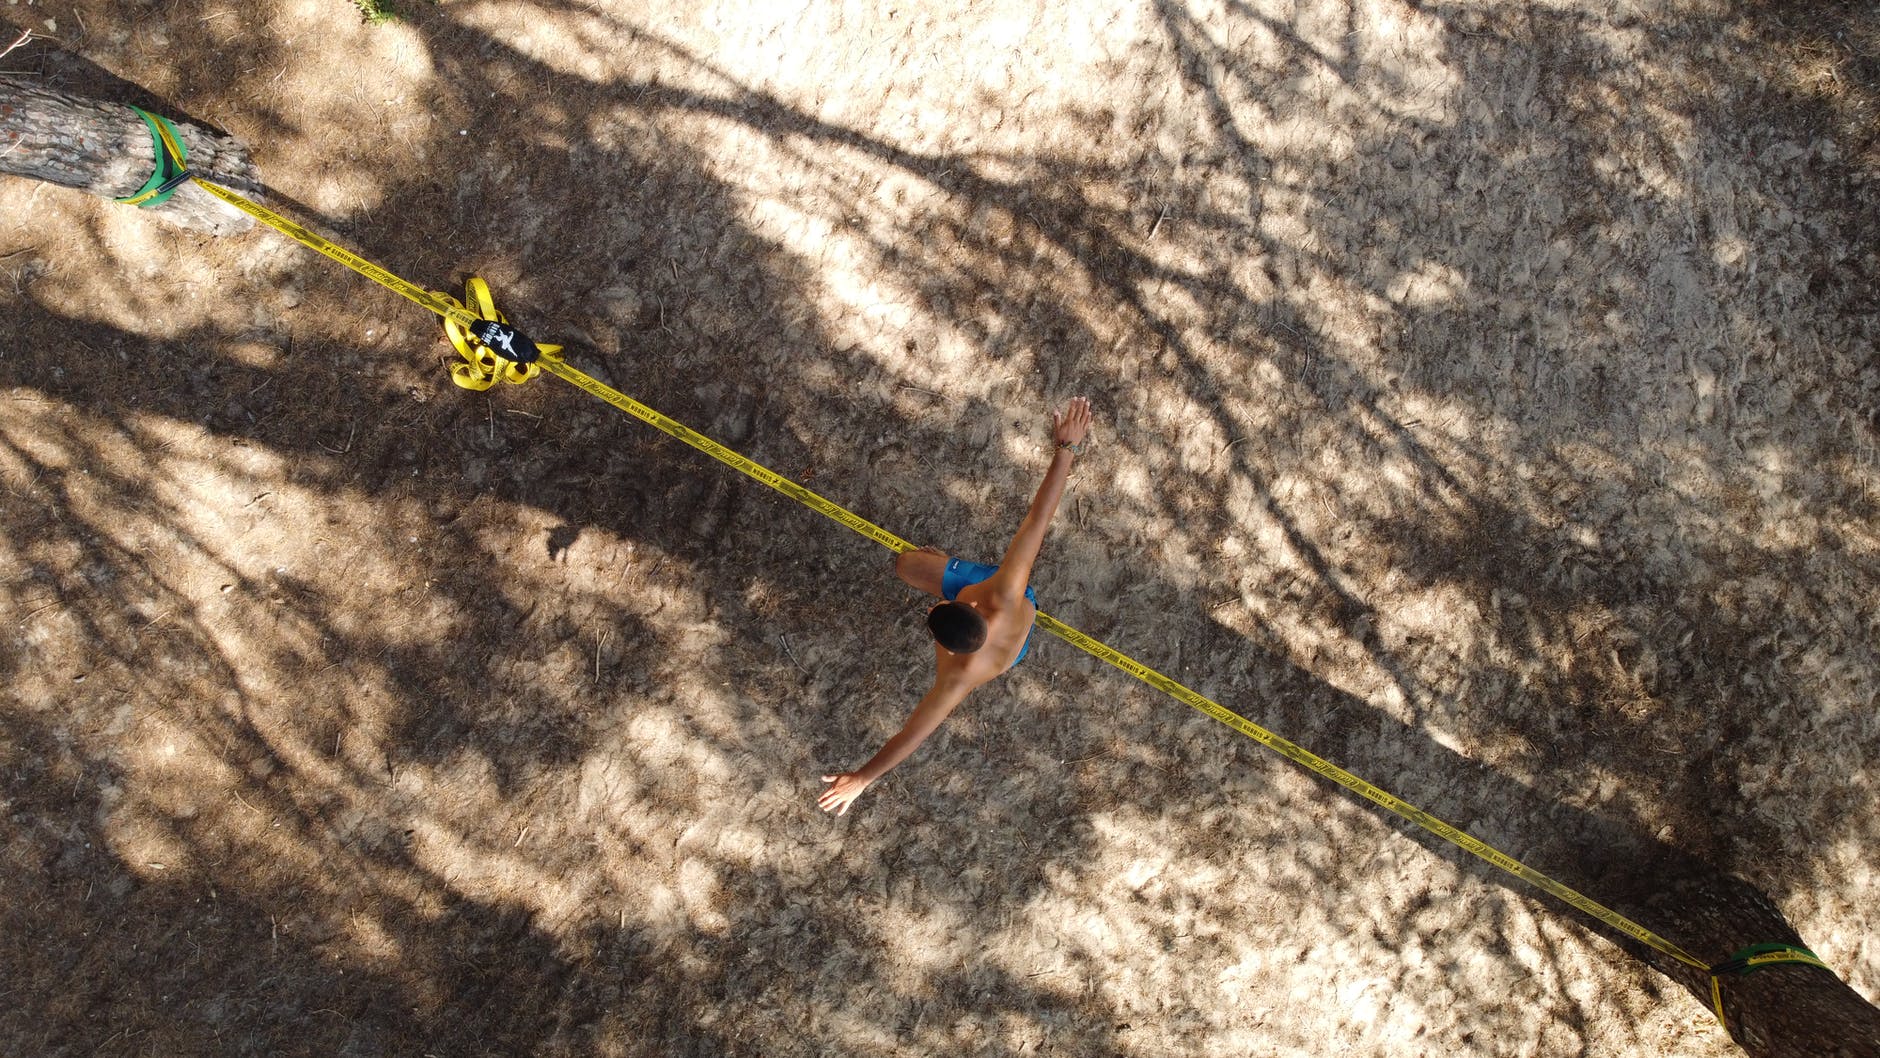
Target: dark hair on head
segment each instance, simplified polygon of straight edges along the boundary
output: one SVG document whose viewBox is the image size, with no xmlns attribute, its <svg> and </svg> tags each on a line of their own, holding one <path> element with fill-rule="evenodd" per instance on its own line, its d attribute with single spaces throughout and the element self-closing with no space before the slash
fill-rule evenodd
<svg viewBox="0 0 1880 1058">
<path fill-rule="evenodd" d="M 935 607 L 928 613 L 927 622 L 934 639 L 944 648 L 956 654 L 972 653 L 982 648 L 987 636 L 987 624 L 984 618 L 969 605 L 957 602 L 946 602 Z"/>
</svg>

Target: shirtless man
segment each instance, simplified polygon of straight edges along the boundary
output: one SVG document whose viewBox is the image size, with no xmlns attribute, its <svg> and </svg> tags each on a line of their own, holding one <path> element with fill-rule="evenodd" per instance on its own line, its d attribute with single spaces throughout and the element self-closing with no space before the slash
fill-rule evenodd
<svg viewBox="0 0 1880 1058">
<path fill-rule="evenodd" d="M 930 736 L 971 691 L 997 677 L 1026 656 L 1038 607 L 1028 579 L 1063 493 L 1073 461 L 1087 435 L 1091 420 L 1088 401 L 1080 396 L 1053 417 L 1057 451 L 1021 525 L 996 568 L 954 558 L 932 545 L 895 556 L 895 572 L 909 585 L 943 599 L 928 610 L 928 625 L 935 641 L 935 681 L 895 736 L 857 771 L 822 777 L 829 785 L 819 797 L 818 806 L 842 816 L 867 787 L 910 756 Z"/>
</svg>

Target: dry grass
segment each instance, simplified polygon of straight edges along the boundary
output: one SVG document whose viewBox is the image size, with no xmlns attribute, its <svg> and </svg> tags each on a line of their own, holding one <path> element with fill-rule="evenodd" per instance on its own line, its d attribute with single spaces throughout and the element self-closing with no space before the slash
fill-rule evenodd
<svg viewBox="0 0 1880 1058">
<path fill-rule="evenodd" d="M 136 14 L 106 2 L 8 8 L 83 62 L 28 44 L 7 61 L 97 93 L 142 91 L 248 139 L 278 203 L 410 278 L 442 287 L 474 270 L 539 338 L 570 342 L 577 364 L 904 535 L 984 557 L 1001 547 L 1043 465 L 1049 405 L 1083 392 L 1101 406 L 1101 447 L 1079 472 L 1037 578 L 1045 608 L 1596 896 L 1636 894 L 1629 855 L 1668 846 L 1749 878 L 1857 989 L 1876 998 L 1877 512 L 1873 17 L 1858 6 L 1465 3 L 827 4 L 446 3 L 370 28 L 341 0 L 179 0 Z M 844 821 L 815 812 L 816 775 L 864 760 L 926 686 L 917 607 L 874 548 L 549 380 L 474 397 L 449 387 L 430 319 L 276 237 L 202 241 L 47 187 L 0 183 L 0 621 L 0 767 L 7 813 L 0 1033 L 11 1053 L 78 1054 L 1731 1054 L 1701 1005 L 1568 915 L 1057 643 L 972 703 Z"/>
</svg>

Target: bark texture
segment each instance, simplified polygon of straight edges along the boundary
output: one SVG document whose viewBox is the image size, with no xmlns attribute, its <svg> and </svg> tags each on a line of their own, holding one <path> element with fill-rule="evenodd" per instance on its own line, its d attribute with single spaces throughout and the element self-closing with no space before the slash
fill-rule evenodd
<svg viewBox="0 0 1880 1058">
<path fill-rule="evenodd" d="M 1723 1008 L 1732 1037 L 1753 1058 L 1880 1058 L 1880 1011 L 1833 973 L 1809 965 L 1787 964 L 1722 978 Z M 1661 863 L 1656 872 L 1648 869 L 1630 881 L 1638 884 L 1657 872 L 1660 883 L 1643 920 L 1699 957 L 1719 961 L 1754 943 L 1784 943 L 1808 947 L 1769 897 L 1743 880 L 1719 874 L 1692 862 Z M 1650 950 L 1644 956 L 1658 969 L 1693 992 L 1707 1008 L 1712 1004 L 1710 976 Z"/>
<path fill-rule="evenodd" d="M 134 195 L 156 167 L 156 147 L 145 123 L 126 105 L 87 98 L 38 86 L 25 78 L 0 75 L 0 172 L 56 184 L 112 199 Z M 238 140 L 172 117 L 185 147 L 190 170 L 251 197 L 259 190 L 246 146 Z M 190 183 L 179 188 L 167 202 L 143 211 L 186 229 L 221 235 L 248 230 L 254 221 Z"/>
</svg>

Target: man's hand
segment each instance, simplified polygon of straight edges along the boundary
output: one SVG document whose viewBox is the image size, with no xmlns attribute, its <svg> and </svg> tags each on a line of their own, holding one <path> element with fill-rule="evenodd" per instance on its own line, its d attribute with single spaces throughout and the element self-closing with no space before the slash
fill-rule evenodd
<svg viewBox="0 0 1880 1058">
<path fill-rule="evenodd" d="M 870 784 L 870 780 L 863 778 L 860 773 L 845 773 L 837 775 L 827 775 L 822 777 L 822 781 L 833 784 L 819 796 L 818 806 L 826 811 L 834 810 L 837 815 L 845 815 L 848 808 Z"/>
<path fill-rule="evenodd" d="M 1088 399 L 1081 397 L 1077 397 L 1068 402 L 1063 411 L 1054 413 L 1054 440 L 1061 445 L 1080 445 L 1086 439 L 1092 420 Z"/>
</svg>

